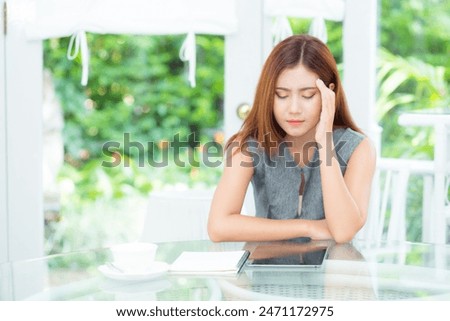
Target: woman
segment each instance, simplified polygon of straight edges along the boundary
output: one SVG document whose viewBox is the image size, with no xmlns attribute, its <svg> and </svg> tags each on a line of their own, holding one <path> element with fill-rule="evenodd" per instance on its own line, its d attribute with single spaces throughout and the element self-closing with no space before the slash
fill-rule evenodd
<svg viewBox="0 0 450 321">
<path fill-rule="evenodd" d="M 212 241 L 271 241 L 307 237 L 318 240 L 333 239 L 338 243 L 349 242 L 366 222 L 371 183 L 375 167 L 375 150 L 370 140 L 364 136 L 354 123 L 350 115 L 334 58 L 326 45 L 316 38 L 305 35 L 297 35 L 285 39 L 275 47 L 264 65 L 257 88 L 253 106 L 240 131 L 227 142 L 227 160 L 222 177 L 217 187 L 211 206 L 208 224 L 208 232 Z M 256 217 L 247 216 L 240 213 L 248 185 L 251 180 L 254 189 Z"/>
</svg>

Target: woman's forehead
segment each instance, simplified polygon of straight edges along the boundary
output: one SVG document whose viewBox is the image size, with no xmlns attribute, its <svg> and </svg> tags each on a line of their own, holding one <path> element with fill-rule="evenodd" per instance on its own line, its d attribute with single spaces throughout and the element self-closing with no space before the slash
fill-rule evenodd
<svg viewBox="0 0 450 321">
<path fill-rule="evenodd" d="M 289 88 L 296 87 L 294 88 L 300 87 L 298 88 L 316 87 L 315 81 L 319 78 L 317 74 L 300 64 L 293 67 L 284 69 L 279 76 L 276 83 L 276 87 Z"/>
</svg>

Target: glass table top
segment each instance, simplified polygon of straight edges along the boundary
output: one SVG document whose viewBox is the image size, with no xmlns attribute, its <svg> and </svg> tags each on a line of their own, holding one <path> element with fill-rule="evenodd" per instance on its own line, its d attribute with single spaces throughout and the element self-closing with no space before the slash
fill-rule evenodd
<svg viewBox="0 0 450 321">
<path fill-rule="evenodd" d="M 375 247 L 367 246 L 363 243 L 354 242 L 350 244 L 337 244 L 331 243 L 327 258 L 322 268 L 294 269 L 272 268 L 256 269 L 245 265 L 239 274 L 231 276 L 176 275 L 168 273 L 155 279 L 136 281 L 119 280 L 110 279 L 101 274 L 98 267 L 112 259 L 110 249 L 100 249 L 50 256 L 38 259 L 5 263 L 0 265 L 0 300 L 153 300 L 176 301 L 233 300 L 290 300 L 294 299 L 311 300 L 444 300 L 450 300 L 450 246 L 413 243 L 390 243 Z M 184 251 L 225 251 L 245 248 L 251 251 L 260 243 L 214 243 L 207 241 L 159 243 L 156 259 L 170 264 Z"/>
</svg>

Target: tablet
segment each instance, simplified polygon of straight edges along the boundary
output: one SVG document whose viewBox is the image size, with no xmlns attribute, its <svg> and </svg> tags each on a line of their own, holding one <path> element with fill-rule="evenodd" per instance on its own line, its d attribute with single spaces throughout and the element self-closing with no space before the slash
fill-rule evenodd
<svg viewBox="0 0 450 321">
<path fill-rule="evenodd" d="M 247 264 L 248 267 L 278 267 L 301 268 L 320 268 L 327 256 L 328 250 L 328 245 L 316 245 L 308 243 L 292 243 L 282 242 L 280 243 L 275 243 L 259 245 L 252 253 Z"/>
</svg>

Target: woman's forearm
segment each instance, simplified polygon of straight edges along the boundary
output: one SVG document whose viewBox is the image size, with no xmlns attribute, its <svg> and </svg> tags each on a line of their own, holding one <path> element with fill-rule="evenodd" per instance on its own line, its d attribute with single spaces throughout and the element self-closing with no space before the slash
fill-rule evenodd
<svg viewBox="0 0 450 321">
<path fill-rule="evenodd" d="M 350 241 L 363 225 L 364 221 L 363 213 L 353 198 L 346 184 L 340 168 L 339 163 L 334 152 L 334 143 L 328 142 L 329 145 L 319 149 L 319 154 L 321 161 L 320 167 L 325 217 L 331 234 L 337 243 L 341 243 Z"/>
<path fill-rule="evenodd" d="M 211 239 L 216 242 L 229 241 L 265 241 L 284 240 L 302 237 L 311 237 L 318 233 L 312 232 L 318 227 L 314 226 L 315 222 L 301 219 L 277 220 L 257 217 L 247 216 L 239 214 L 231 214 L 233 215 L 219 216 L 209 219 L 208 226 L 208 232 Z M 325 232 L 323 239 L 329 238 Z M 318 236 L 313 238 L 318 238 Z"/>
</svg>

